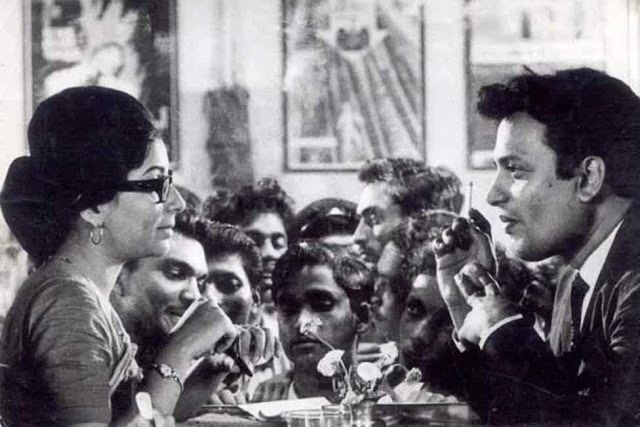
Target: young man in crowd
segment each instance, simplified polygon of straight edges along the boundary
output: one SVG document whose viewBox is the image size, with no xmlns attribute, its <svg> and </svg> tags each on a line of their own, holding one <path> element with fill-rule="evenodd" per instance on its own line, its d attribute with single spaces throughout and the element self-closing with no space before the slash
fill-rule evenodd
<svg viewBox="0 0 640 427">
<path fill-rule="evenodd" d="M 360 218 L 357 228 L 354 233 L 353 240 L 358 251 L 363 260 L 369 265 L 375 265 L 386 243 L 390 238 L 393 231 L 403 220 L 402 210 L 398 204 L 396 197 L 405 191 L 405 180 L 426 170 L 425 164 L 417 160 L 402 158 L 379 158 L 377 159 L 369 160 L 362 165 L 358 174 L 358 179 L 365 185 L 357 206 L 357 214 Z"/>
<path fill-rule="evenodd" d="M 125 265 L 119 277 L 115 288 L 111 295 L 111 301 L 132 339 L 139 347 L 136 359 L 140 366 L 148 366 L 154 359 L 157 350 L 192 303 L 201 297 L 200 289 L 208 273 L 207 262 L 202 241 L 208 241 L 212 222 L 200 219 L 191 212 L 186 211 L 177 215 L 171 250 L 166 256 L 145 258 Z M 193 415 L 221 386 L 223 381 L 230 371 L 237 371 L 231 366 L 235 363 L 228 357 L 205 357 L 184 382 L 184 390 L 174 415 L 179 420 Z M 275 351 L 276 343 L 270 331 L 254 327 L 243 332 L 242 344 L 238 350 L 250 364 L 254 364 L 261 359 L 271 359 Z"/>
<path fill-rule="evenodd" d="M 354 235 L 354 242 L 364 260 L 370 264 L 375 264 L 396 228 L 408 217 L 422 211 L 441 209 L 458 212 L 462 205 L 463 197 L 460 191 L 460 180 L 453 172 L 444 167 L 429 167 L 416 160 L 401 158 L 384 158 L 367 161 L 361 168 L 358 177 L 365 185 L 356 210 L 360 220 Z"/>
<path fill-rule="evenodd" d="M 279 313 L 280 333 L 285 353 L 295 366 L 290 373 L 261 384 L 254 397 L 254 401 L 279 400 L 323 396 L 334 402 L 339 401 L 332 384 L 332 379 L 318 372 L 317 364 L 330 349 L 323 341 L 344 352 L 343 361 L 347 367 L 354 361 L 356 337 L 365 331 L 368 324 L 366 303 L 370 298 L 373 286 L 373 277 L 365 265 L 356 258 L 333 246 L 316 241 L 304 241 L 292 245 L 278 262 L 274 274 L 274 296 Z M 303 334 L 304 325 L 316 325 L 314 334 Z"/>
<path fill-rule="evenodd" d="M 582 68 L 545 75 L 526 74 L 512 78 L 507 84 L 490 85 L 481 89 L 478 107 L 482 115 L 499 121 L 494 158 L 498 169 L 486 200 L 499 210 L 511 251 L 525 260 L 538 260 L 557 255 L 569 266 L 556 291 L 548 343 L 541 340 L 532 327 L 532 319 L 504 296 L 499 283 L 494 280 L 489 238 L 475 225 L 460 219 L 434 245 L 438 258 L 438 281 L 455 327 L 462 357 L 467 359 L 473 383 L 472 402 L 488 422 L 544 421 L 612 425 L 637 425 L 640 421 L 640 275 L 638 264 L 640 253 L 636 239 L 640 229 L 640 215 L 636 201 L 640 195 L 640 100 L 625 83 L 598 71 Z M 482 224 L 482 219 L 474 214 L 475 223 Z"/>
<path fill-rule="evenodd" d="M 277 260 L 286 251 L 288 244 L 287 229 L 291 224 L 294 217 L 293 210 L 293 201 L 279 185 L 275 179 L 269 178 L 264 178 L 252 186 L 247 186 L 235 193 L 220 192 L 205 202 L 205 216 L 210 220 L 237 225 L 255 242 L 260 250 L 262 261 L 262 277 L 259 285 L 261 293 L 262 311 L 265 324 L 277 333 L 277 324 L 276 315 L 271 293 L 272 280 L 271 276 Z"/>
<path fill-rule="evenodd" d="M 261 303 L 259 287 L 262 277 L 262 268 L 260 252 L 255 242 L 235 225 L 218 223 L 211 223 L 206 233 L 199 241 L 203 246 L 208 268 L 207 278 L 200 283 L 200 290 L 204 296 L 217 301 L 235 325 L 256 325 L 260 320 Z M 283 357 L 276 357 L 263 361 L 255 367 L 252 378 L 243 377 L 237 378 L 233 382 L 229 377 L 225 382 L 230 385 L 213 397 L 214 403 L 227 404 L 245 403 L 247 397 L 252 395 L 258 384 L 290 369 L 290 363 Z M 276 346 L 280 347 L 280 343 L 275 339 L 273 331 L 268 328 L 263 328 L 267 342 L 274 341 Z"/>
</svg>

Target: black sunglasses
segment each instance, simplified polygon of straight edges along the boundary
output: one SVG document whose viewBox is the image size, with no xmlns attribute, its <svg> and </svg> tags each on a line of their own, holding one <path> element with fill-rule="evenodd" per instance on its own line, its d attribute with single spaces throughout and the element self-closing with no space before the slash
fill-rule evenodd
<svg viewBox="0 0 640 427">
<path fill-rule="evenodd" d="M 158 178 L 145 180 L 137 180 L 125 181 L 115 185 L 114 188 L 116 191 L 131 192 L 154 192 L 158 195 L 158 199 L 157 203 L 164 203 L 168 198 L 172 185 L 172 172 L 170 169 L 167 175 Z"/>
</svg>

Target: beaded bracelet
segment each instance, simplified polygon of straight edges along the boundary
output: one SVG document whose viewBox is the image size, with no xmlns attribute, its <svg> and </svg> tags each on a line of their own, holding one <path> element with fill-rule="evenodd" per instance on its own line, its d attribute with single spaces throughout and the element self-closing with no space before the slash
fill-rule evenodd
<svg viewBox="0 0 640 427">
<path fill-rule="evenodd" d="M 177 373 L 174 368 L 169 365 L 163 363 L 161 364 L 155 364 L 155 363 L 148 366 L 149 369 L 157 372 L 162 378 L 174 380 L 180 387 L 180 392 L 184 391 L 184 386 L 183 382 L 180 377 Z"/>
</svg>

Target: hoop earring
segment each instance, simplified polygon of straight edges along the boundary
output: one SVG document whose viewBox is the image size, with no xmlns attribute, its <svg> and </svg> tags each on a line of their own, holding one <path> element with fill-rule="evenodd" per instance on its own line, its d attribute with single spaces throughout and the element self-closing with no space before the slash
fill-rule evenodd
<svg viewBox="0 0 640 427">
<path fill-rule="evenodd" d="M 104 224 L 100 224 L 92 228 L 92 229 L 90 233 L 90 240 L 92 244 L 96 245 L 100 245 L 102 242 L 104 235 Z M 94 233 L 97 229 L 98 230 L 98 234 L 97 239 Z"/>
</svg>

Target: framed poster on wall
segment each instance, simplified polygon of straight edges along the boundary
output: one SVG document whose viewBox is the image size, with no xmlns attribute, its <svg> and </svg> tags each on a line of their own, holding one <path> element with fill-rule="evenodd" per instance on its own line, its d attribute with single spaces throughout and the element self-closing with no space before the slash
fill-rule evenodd
<svg viewBox="0 0 640 427">
<path fill-rule="evenodd" d="M 476 110 L 478 90 L 484 85 L 503 82 L 516 75 L 524 73 L 551 73 L 557 70 L 584 66 L 604 70 L 605 66 L 604 14 L 602 10 L 603 2 L 596 0 L 539 0 L 534 2 L 527 0 L 494 1 L 490 0 L 466 0 L 466 52 L 468 147 L 468 164 L 470 168 L 484 169 L 493 167 L 492 154 L 497 126 L 496 122 L 483 118 Z"/>
<path fill-rule="evenodd" d="M 283 22 L 283 117 L 285 160 L 285 169 L 290 171 L 329 170 L 355 170 L 365 159 L 384 156 L 407 157 L 425 160 L 424 35 L 423 2 L 390 0 L 282 0 Z"/>
<path fill-rule="evenodd" d="M 101 85 L 124 91 L 137 98 L 150 109 L 168 147 L 172 162 L 176 168 L 178 161 L 178 126 L 176 40 L 176 0 L 27 0 L 25 4 L 26 76 L 27 117 L 31 115 L 33 108 L 45 98 L 69 87 L 84 85 Z"/>
</svg>

